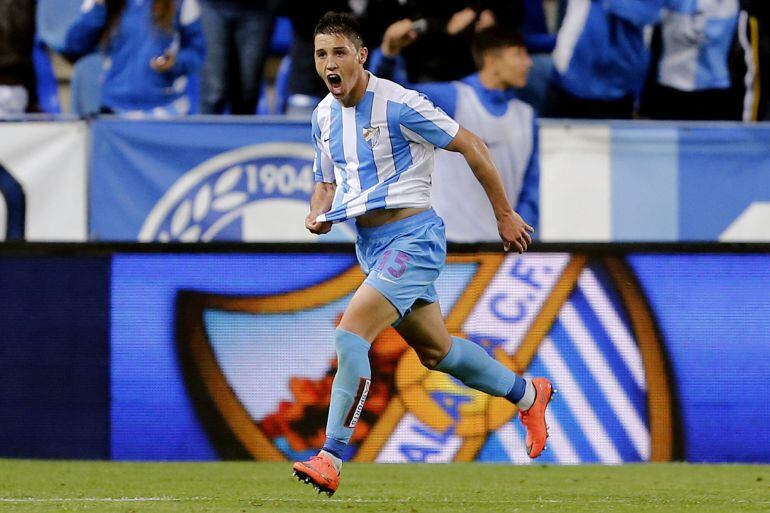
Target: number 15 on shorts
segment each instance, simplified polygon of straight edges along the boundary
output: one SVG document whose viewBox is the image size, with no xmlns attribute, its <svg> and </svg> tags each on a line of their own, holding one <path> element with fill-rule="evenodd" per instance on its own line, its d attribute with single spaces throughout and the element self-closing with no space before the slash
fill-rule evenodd
<svg viewBox="0 0 770 513">
<path fill-rule="evenodd" d="M 408 254 L 401 251 L 396 251 L 389 249 L 384 252 L 377 269 L 379 273 L 379 277 L 386 281 L 393 281 L 387 278 L 398 279 L 405 273 L 410 257 Z"/>
</svg>

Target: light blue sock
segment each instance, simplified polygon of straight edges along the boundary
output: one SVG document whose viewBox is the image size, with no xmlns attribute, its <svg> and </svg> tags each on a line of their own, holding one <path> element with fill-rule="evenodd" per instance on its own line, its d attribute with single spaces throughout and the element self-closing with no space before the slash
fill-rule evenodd
<svg viewBox="0 0 770 513">
<path fill-rule="evenodd" d="M 371 371 L 368 353 L 371 346 L 367 341 L 355 334 L 336 328 L 335 333 L 335 345 L 338 358 L 338 369 L 332 385 L 329 413 L 327 420 L 326 433 L 327 439 L 323 449 L 339 458 L 343 458 L 343 453 L 363 408 L 371 381 Z"/>
<path fill-rule="evenodd" d="M 470 341 L 457 337 L 452 337 L 452 345 L 450 350 L 444 358 L 434 369 L 451 375 L 463 382 L 467 386 L 494 396 L 506 397 L 512 402 L 516 403 L 524 395 L 525 381 L 492 357 L 480 346 Z"/>
</svg>

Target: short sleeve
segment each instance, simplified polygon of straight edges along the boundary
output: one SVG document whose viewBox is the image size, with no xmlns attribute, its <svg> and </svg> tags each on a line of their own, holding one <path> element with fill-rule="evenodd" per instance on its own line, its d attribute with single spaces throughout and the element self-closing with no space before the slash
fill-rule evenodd
<svg viewBox="0 0 770 513">
<path fill-rule="evenodd" d="M 313 169 L 314 181 L 316 182 L 333 183 L 335 180 L 333 161 L 327 156 L 322 147 L 321 131 L 317 119 L 317 110 L 315 110 L 311 118 L 312 134 L 312 143 L 314 151 Z"/>
<path fill-rule="evenodd" d="M 400 124 L 409 131 L 404 133 L 406 139 L 422 142 L 419 138 L 439 148 L 444 148 L 452 141 L 459 131 L 459 124 L 442 110 L 434 105 L 426 96 L 411 90 L 404 99 L 400 111 Z M 416 139 L 410 132 L 420 137 Z"/>
</svg>

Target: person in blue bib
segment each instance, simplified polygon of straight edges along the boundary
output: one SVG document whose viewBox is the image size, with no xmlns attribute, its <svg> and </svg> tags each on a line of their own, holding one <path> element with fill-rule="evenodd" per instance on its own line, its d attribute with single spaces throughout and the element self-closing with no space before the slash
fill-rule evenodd
<svg viewBox="0 0 770 513">
<path fill-rule="evenodd" d="M 352 297 L 334 334 L 339 366 L 332 386 L 324 447 L 317 456 L 293 465 L 295 476 L 331 496 L 338 488 L 343 455 L 364 404 L 372 380 L 368 354 L 373 340 L 392 324 L 427 368 L 450 374 L 472 388 L 509 400 L 519 406 L 529 457 L 537 457 L 545 446 L 547 435 L 545 412 L 554 389 L 546 378 L 523 379 L 501 364 L 477 344 L 449 334 L 443 320 L 434 283 L 445 264 L 446 244 L 443 221 L 429 206 L 435 147 L 461 153 L 492 204 L 504 250 L 527 251 L 533 229 L 509 205 L 498 171 L 484 142 L 459 124 L 417 92 L 371 74 L 363 68 L 368 55 L 357 21 L 350 15 L 330 12 L 323 16 L 314 29 L 314 56 L 316 69 L 330 92 L 318 105 L 312 116 L 312 141 L 315 149 L 314 174 L 316 184 L 304 226 L 315 235 L 330 232 L 333 223 L 355 218 L 359 233 L 355 249 L 366 279 Z"/>
</svg>

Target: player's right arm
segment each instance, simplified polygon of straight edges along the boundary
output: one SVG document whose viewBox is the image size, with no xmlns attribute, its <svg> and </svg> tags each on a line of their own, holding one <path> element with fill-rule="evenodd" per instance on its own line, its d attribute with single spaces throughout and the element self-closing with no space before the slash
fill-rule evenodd
<svg viewBox="0 0 770 513">
<path fill-rule="evenodd" d="M 333 162 L 323 150 L 320 126 L 317 121 L 317 108 L 313 113 L 311 120 L 312 136 L 312 142 L 314 150 L 313 173 L 315 184 L 314 190 L 310 200 L 310 211 L 305 220 L 305 227 L 312 233 L 319 235 L 327 233 L 331 230 L 332 223 L 327 221 L 323 222 L 316 221 L 318 216 L 329 211 L 333 204 L 336 188 Z"/>
<path fill-rule="evenodd" d="M 332 223 L 328 221 L 324 222 L 319 222 L 315 219 L 321 214 L 329 211 L 332 205 L 336 189 L 336 185 L 332 183 L 317 182 L 310 201 L 310 211 L 305 220 L 305 227 L 312 233 L 319 235 L 327 233 L 332 229 Z"/>
</svg>

